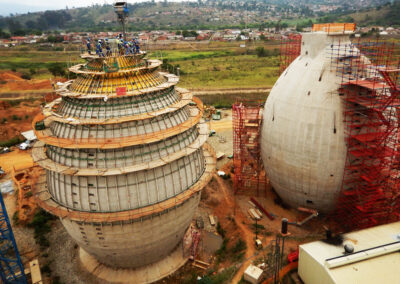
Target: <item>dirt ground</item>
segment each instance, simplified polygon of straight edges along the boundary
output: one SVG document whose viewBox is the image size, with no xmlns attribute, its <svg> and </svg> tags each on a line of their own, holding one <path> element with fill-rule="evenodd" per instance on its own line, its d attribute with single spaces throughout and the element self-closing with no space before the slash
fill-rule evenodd
<svg viewBox="0 0 400 284">
<path fill-rule="evenodd" d="M 287 218 L 292 222 L 299 221 L 307 217 L 307 214 L 299 212 L 294 209 L 286 209 L 280 205 L 275 203 L 276 197 L 275 193 L 269 188 L 265 191 L 259 192 L 258 197 L 256 192 L 249 192 L 244 195 L 233 195 L 232 180 L 225 180 L 215 174 L 213 179 L 203 192 L 203 199 L 200 207 L 204 207 L 217 216 L 222 227 L 226 232 L 226 238 L 229 240 L 228 247 L 233 245 L 239 237 L 246 242 L 247 246 L 243 262 L 237 265 L 238 269 L 234 277 L 229 283 L 238 283 L 241 279 L 246 268 L 254 261 L 258 258 L 262 257 L 264 253 L 259 253 L 255 247 L 255 231 L 253 228 L 255 221 L 251 218 L 247 212 L 252 207 L 248 202 L 252 196 L 269 212 L 275 216 L 273 222 L 264 215 L 258 223 L 266 228 L 258 231 L 258 237 L 262 242 L 264 247 L 269 245 L 280 231 L 282 218 Z M 285 239 L 285 255 L 296 250 L 299 244 L 323 238 L 324 234 L 324 219 L 313 219 L 301 227 L 290 225 L 289 228 L 290 235 Z M 229 260 L 219 266 L 225 268 L 234 264 Z M 229 171 L 230 164 L 221 168 L 226 171 Z"/>
<path fill-rule="evenodd" d="M 40 106 L 45 102 L 51 102 L 55 97 L 51 82 L 48 80 L 26 80 L 22 78 L 20 73 L 10 72 L 0 72 L 0 141 L 5 141 L 17 136 L 20 136 L 20 133 L 32 129 L 32 120 L 41 110 Z M 56 79 L 55 81 L 65 81 L 65 79 Z"/>
<path fill-rule="evenodd" d="M 0 73 L 1 90 L 0 93 L 7 92 L 24 91 L 41 90 L 45 90 L 52 91 L 52 86 L 50 80 L 26 80 L 21 78 L 22 74 L 17 72 L 5 71 Z"/>
<path fill-rule="evenodd" d="M 232 121 L 232 111 L 225 109 L 220 111 L 222 116 L 221 120 L 210 120 L 207 122 L 210 131 L 213 130 L 217 133 L 213 136 L 208 138 L 207 142 L 214 148 L 216 152 L 220 152 L 224 153 L 224 157 L 217 161 L 217 167 L 218 169 L 223 165 L 227 163 L 230 159 L 228 157 L 233 154 L 233 144 Z"/>
<path fill-rule="evenodd" d="M 7 102 L 3 102 L 3 108 L 0 108 L 0 141 L 4 141 L 12 138 L 18 136 L 20 136 L 21 132 L 27 131 L 32 129 L 32 121 L 34 117 L 40 112 L 40 104 L 43 102 L 39 100 L 36 100 L 32 102 L 23 102 L 17 106 L 12 106 Z"/>
<path fill-rule="evenodd" d="M 11 172 L 13 168 L 17 171 L 25 169 L 33 166 L 34 165 L 33 160 L 31 154 L 31 150 L 21 150 L 16 147 L 13 147 L 13 149 L 10 153 L 0 154 L 0 165 L 7 174 Z"/>
</svg>

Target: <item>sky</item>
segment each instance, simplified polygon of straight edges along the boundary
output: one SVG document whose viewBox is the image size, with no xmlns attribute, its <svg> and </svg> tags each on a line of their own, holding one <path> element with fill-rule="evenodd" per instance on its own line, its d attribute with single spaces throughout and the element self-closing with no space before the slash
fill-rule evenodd
<svg viewBox="0 0 400 284">
<path fill-rule="evenodd" d="M 22 14 L 22 13 L 42 11 L 48 10 L 63 9 L 67 6 L 70 8 L 75 7 L 82 7 L 89 6 L 93 4 L 111 4 L 115 2 L 114 0 L 0 0 L 0 15 L 7 16 L 11 13 L 15 14 L 16 13 Z M 142 2 L 145 0 L 128 0 L 127 3 Z M 180 0 L 174 0 L 174 2 L 178 2 Z"/>
</svg>

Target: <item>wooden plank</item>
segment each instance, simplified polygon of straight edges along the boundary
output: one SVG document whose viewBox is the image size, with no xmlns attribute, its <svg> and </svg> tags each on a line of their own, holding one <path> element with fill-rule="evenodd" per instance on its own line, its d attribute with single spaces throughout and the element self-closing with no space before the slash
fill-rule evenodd
<svg viewBox="0 0 400 284">
<path fill-rule="evenodd" d="M 35 259 L 29 263 L 30 269 L 31 274 L 32 284 L 43 284 L 40 268 L 38 259 Z"/>
<path fill-rule="evenodd" d="M 215 226 L 215 220 L 213 216 L 214 215 L 209 215 L 210 224 L 213 226 Z"/>
</svg>

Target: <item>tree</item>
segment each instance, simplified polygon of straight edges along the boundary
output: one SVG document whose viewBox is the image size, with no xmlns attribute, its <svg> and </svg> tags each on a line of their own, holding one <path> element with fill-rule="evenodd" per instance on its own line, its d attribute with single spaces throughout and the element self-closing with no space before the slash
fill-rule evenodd
<svg viewBox="0 0 400 284">
<path fill-rule="evenodd" d="M 56 35 L 58 36 L 50 35 L 47 37 L 47 41 L 50 42 L 54 43 L 61 42 L 63 41 L 63 37 L 58 35 Z"/>
<path fill-rule="evenodd" d="M 11 35 L 10 34 L 5 32 L 1 29 L 0 30 L 0 38 L 2 38 L 7 39 L 11 37 Z"/>
<path fill-rule="evenodd" d="M 257 47 L 256 49 L 256 53 L 258 57 L 265 57 L 269 55 L 269 54 L 268 50 L 265 50 L 264 47 Z"/>
<path fill-rule="evenodd" d="M 13 34 L 17 31 L 19 31 L 23 29 L 21 23 L 18 21 L 11 18 L 10 18 L 8 19 L 7 20 L 7 24 L 9 31 Z"/>
<path fill-rule="evenodd" d="M 51 74 L 55 77 L 58 75 L 60 76 L 64 76 L 65 75 L 65 71 L 64 64 L 62 63 L 51 63 L 47 68 Z"/>
<path fill-rule="evenodd" d="M 186 30 L 182 31 L 183 38 L 184 37 L 197 37 L 198 35 L 196 31 L 189 31 Z"/>
</svg>

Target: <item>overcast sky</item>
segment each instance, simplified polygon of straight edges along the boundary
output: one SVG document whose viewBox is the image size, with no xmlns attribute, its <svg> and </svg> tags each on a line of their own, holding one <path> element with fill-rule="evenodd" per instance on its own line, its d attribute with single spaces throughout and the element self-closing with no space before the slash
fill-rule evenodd
<svg viewBox="0 0 400 284">
<path fill-rule="evenodd" d="M 115 2 L 114 0 L 0 0 L 0 15 L 7 16 L 11 13 L 22 13 L 33 12 L 65 8 L 67 5 L 69 8 L 76 7 L 80 7 L 89 6 L 96 3 L 102 4 L 106 3 L 111 4 Z M 129 0 L 128 3 L 138 2 L 142 2 L 145 0 Z M 175 3 L 181 0 L 173 0 Z"/>
</svg>

